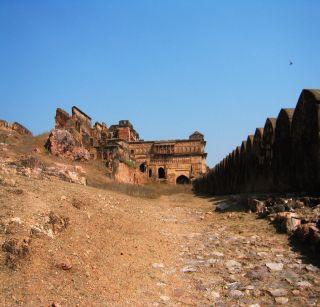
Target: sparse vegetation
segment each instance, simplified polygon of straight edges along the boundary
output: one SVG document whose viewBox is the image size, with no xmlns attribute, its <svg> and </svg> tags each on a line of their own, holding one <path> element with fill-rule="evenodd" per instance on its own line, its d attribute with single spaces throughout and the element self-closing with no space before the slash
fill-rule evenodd
<svg viewBox="0 0 320 307">
<path fill-rule="evenodd" d="M 191 185 L 178 185 L 160 184 L 138 185 L 128 184 L 122 183 L 118 183 L 112 180 L 105 178 L 103 182 L 100 180 L 96 180 L 99 178 L 94 178 L 94 180 L 88 180 L 88 185 L 94 187 L 106 190 L 118 192 L 123 193 L 127 195 L 137 197 L 154 199 L 159 197 L 163 195 L 170 195 L 182 193 L 191 193 Z"/>
<path fill-rule="evenodd" d="M 134 161 L 130 160 L 125 160 L 120 158 L 119 161 L 125 163 L 128 167 L 133 168 L 137 167 L 136 166 Z"/>
</svg>

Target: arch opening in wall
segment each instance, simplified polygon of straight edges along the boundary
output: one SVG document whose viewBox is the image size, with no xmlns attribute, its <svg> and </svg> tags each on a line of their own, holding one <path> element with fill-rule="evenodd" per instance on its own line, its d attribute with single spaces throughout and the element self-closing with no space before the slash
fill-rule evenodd
<svg viewBox="0 0 320 307">
<path fill-rule="evenodd" d="M 152 177 L 152 169 L 149 169 L 149 177 Z"/>
<path fill-rule="evenodd" d="M 142 165 L 141 163 L 139 167 L 140 171 L 140 172 L 145 173 L 147 169 L 146 163 L 142 163 Z"/>
<path fill-rule="evenodd" d="M 183 175 L 179 175 L 181 176 L 177 177 L 176 182 L 178 184 L 190 184 L 190 180 L 187 176 Z"/>
<path fill-rule="evenodd" d="M 160 167 L 158 170 L 158 178 L 161 179 L 165 179 L 166 178 L 165 173 L 165 172 L 164 168 Z"/>
</svg>

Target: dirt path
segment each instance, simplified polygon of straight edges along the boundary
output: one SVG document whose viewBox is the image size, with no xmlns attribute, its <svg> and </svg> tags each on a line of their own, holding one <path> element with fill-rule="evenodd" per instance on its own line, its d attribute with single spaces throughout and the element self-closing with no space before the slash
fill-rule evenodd
<svg viewBox="0 0 320 307">
<path fill-rule="evenodd" d="M 154 200 L 134 198 L 124 195 L 54 180 L 39 180 L 10 175 L 16 181 L 13 186 L 0 185 L 0 243 L 12 238 L 30 237 L 30 250 L 28 256 L 17 260 L 17 267 L 14 271 L 6 265 L 6 253 L 0 252 L 0 306 L 24 305 L 29 306 L 48 306 L 54 302 L 63 306 L 101 306 L 105 305 L 150 306 L 169 305 L 234 306 L 263 306 L 281 303 L 290 306 L 316 306 L 320 295 L 320 276 L 318 268 L 304 262 L 300 255 L 292 250 L 285 235 L 280 235 L 264 220 L 256 219 L 255 215 L 241 212 L 217 213 L 211 200 L 197 197 L 190 194 L 177 194 Z M 42 233 L 30 236 L 30 229 L 36 227 L 46 229 L 51 211 L 60 218 L 68 218 L 68 226 L 50 235 Z"/>
</svg>

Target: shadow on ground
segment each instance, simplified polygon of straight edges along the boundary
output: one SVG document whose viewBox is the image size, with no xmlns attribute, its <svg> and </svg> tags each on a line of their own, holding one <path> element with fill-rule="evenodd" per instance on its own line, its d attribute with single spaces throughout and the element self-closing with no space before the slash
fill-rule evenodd
<svg viewBox="0 0 320 307">
<path fill-rule="evenodd" d="M 253 196 L 247 194 L 243 195 L 227 196 L 216 196 L 194 193 L 198 198 L 206 199 L 213 204 L 212 211 L 222 215 L 233 213 L 240 213 L 255 214 L 248 211 L 247 202 L 248 197 Z M 312 250 L 309 245 L 301 243 L 296 237 L 292 236 L 288 236 L 288 240 L 291 248 L 296 253 L 300 254 L 302 262 L 305 264 L 311 264 L 320 268 L 320 260 L 319 253 L 320 255 L 320 250 Z M 264 219 L 266 223 L 272 224 L 275 228 L 276 226 L 264 217 L 259 216 L 256 213 L 256 219 Z M 219 210 L 219 206 L 223 205 L 225 203 L 228 207 L 224 208 L 223 210 Z M 283 234 L 283 231 L 277 229 L 277 233 Z"/>
</svg>

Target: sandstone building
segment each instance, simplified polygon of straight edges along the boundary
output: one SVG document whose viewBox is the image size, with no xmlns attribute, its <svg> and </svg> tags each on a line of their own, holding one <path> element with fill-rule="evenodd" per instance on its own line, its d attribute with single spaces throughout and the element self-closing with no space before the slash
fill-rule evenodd
<svg viewBox="0 0 320 307">
<path fill-rule="evenodd" d="M 190 183 L 190 181 L 206 172 L 206 158 L 205 147 L 206 143 L 202 134 L 196 131 L 188 139 L 184 139 L 157 141 L 145 141 L 141 139 L 131 123 L 127 120 L 120 120 L 118 124 L 109 127 L 104 123 L 97 122 L 93 125 L 90 117 L 74 105 L 71 116 L 65 111 L 59 108 L 56 110 L 56 129 L 64 129 L 70 132 L 74 139 L 77 146 L 82 146 L 88 150 L 91 159 L 99 159 L 103 160 L 110 175 L 116 178 L 123 179 L 118 177 L 132 177 L 127 182 L 140 183 L 145 183 L 149 181 L 153 181 L 173 183 Z M 121 170 L 125 166 L 132 169 L 122 176 Z"/>
</svg>

